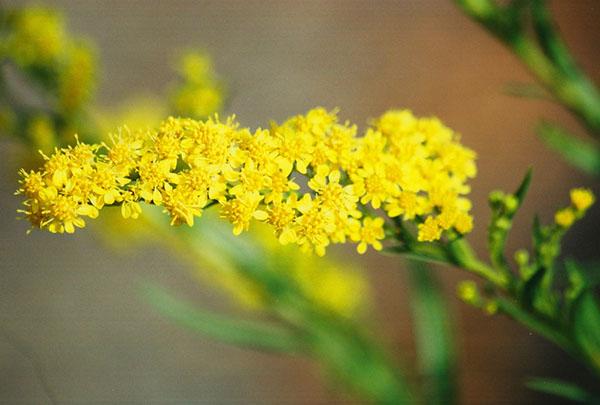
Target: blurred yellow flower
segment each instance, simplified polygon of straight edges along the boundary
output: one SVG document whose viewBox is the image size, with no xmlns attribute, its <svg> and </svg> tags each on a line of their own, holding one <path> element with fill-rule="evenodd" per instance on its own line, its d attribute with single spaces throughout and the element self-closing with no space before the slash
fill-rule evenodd
<svg viewBox="0 0 600 405">
<path fill-rule="evenodd" d="M 574 207 L 579 211 L 584 211 L 588 209 L 595 201 L 595 197 L 591 190 L 583 188 L 577 188 L 571 190 L 570 195 L 571 201 Z"/>
<path fill-rule="evenodd" d="M 220 111 L 223 107 L 225 97 L 223 86 L 217 78 L 212 62 L 209 56 L 203 52 L 193 51 L 186 51 L 178 60 L 176 64 L 176 69 L 179 75 L 179 80 L 171 92 L 170 103 L 175 113 L 181 116 L 191 117 L 197 119 L 204 119 L 217 111 Z"/>
<path fill-rule="evenodd" d="M 564 228 L 568 228 L 575 222 L 576 218 L 575 214 L 571 208 L 567 207 L 556 212 L 555 216 L 555 220 L 556 224 Z"/>
</svg>

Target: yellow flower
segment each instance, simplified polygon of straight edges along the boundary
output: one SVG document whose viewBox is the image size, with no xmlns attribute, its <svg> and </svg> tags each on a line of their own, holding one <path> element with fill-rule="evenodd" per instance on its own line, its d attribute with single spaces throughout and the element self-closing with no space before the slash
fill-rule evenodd
<svg viewBox="0 0 600 405">
<path fill-rule="evenodd" d="M 250 221 L 254 218 L 260 220 L 265 220 L 268 218 L 268 214 L 264 211 L 258 209 L 258 205 L 262 197 L 259 193 L 248 193 L 232 199 L 223 204 L 221 212 L 221 216 L 229 221 L 234 225 L 233 232 L 234 235 L 238 235 L 243 231 L 249 229 Z"/>
<path fill-rule="evenodd" d="M 584 211 L 588 209 L 595 201 L 595 197 L 591 190 L 583 188 L 577 188 L 571 190 L 570 194 L 572 205 L 579 211 Z"/>
<path fill-rule="evenodd" d="M 366 204 L 370 202 L 373 208 L 377 209 L 381 208 L 381 204 L 386 202 L 399 193 L 399 186 L 389 181 L 386 177 L 385 168 L 381 162 L 377 165 L 371 165 L 367 168 L 358 170 L 356 175 L 352 177 L 352 179 L 356 185 L 357 189 L 361 191 L 362 196 L 359 201 L 363 204 Z"/>
<path fill-rule="evenodd" d="M 185 223 L 189 226 L 193 226 L 195 216 L 199 217 L 202 213 L 203 203 L 206 203 L 206 198 L 203 199 L 199 197 L 197 193 L 191 191 L 183 187 L 178 187 L 174 188 L 170 186 L 166 186 L 164 191 L 162 192 L 163 204 L 165 211 L 169 213 L 171 217 L 171 225 L 176 225 Z"/>
<path fill-rule="evenodd" d="M 420 215 L 424 213 L 425 209 L 424 199 L 413 192 L 403 191 L 395 198 L 391 199 L 390 203 L 386 205 L 385 209 L 390 217 L 395 217 L 402 215 L 404 220 L 413 220 L 416 215 Z"/>
<path fill-rule="evenodd" d="M 459 233 L 464 234 L 471 232 L 473 228 L 473 218 L 465 212 L 459 212 L 456 218 L 455 217 L 454 227 Z"/>
<path fill-rule="evenodd" d="M 360 217 L 360 212 L 356 210 L 358 198 L 355 194 L 353 185 L 344 186 L 340 184 L 341 174 L 338 170 L 329 171 L 327 166 L 322 165 L 318 167 L 316 173 L 308 183 L 308 186 L 317 193 L 319 200 L 323 207 L 332 210 L 341 216 L 345 217 L 349 216 L 356 217 Z"/>
<path fill-rule="evenodd" d="M 575 213 L 572 208 L 568 207 L 556 212 L 555 216 L 555 220 L 556 224 L 564 228 L 569 228 L 575 222 L 576 218 Z"/>
<path fill-rule="evenodd" d="M 434 217 L 428 216 L 424 223 L 418 225 L 418 241 L 424 241 L 428 242 L 438 240 L 442 234 L 443 228 L 440 227 L 438 221 Z"/>
<path fill-rule="evenodd" d="M 136 190 L 140 197 L 147 202 L 161 205 L 162 199 L 161 190 L 168 184 L 170 180 L 174 182 L 175 175 L 171 173 L 172 163 L 170 160 L 157 160 L 157 156 L 149 152 L 142 157 L 138 169 L 140 180 Z"/>
<path fill-rule="evenodd" d="M 323 210 L 317 199 L 304 206 L 299 207 L 300 215 L 295 221 L 295 232 L 298 237 L 296 242 L 307 251 L 313 249 L 320 256 L 324 256 L 326 247 L 330 244 L 329 235 L 336 230 L 333 213 L 329 210 Z"/>
<path fill-rule="evenodd" d="M 292 193 L 286 201 L 276 201 L 268 208 L 268 214 L 267 223 L 273 226 L 275 233 L 279 240 L 284 245 L 296 242 L 297 236 L 293 226 L 292 226 L 297 213 L 296 209 L 297 203 L 297 195 Z"/>
<path fill-rule="evenodd" d="M 358 242 L 357 251 L 360 255 L 366 252 L 368 245 L 371 245 L 375 250 L 380 251 L 383 247 L 380 240 L 384 239 L 385 235 L 383 227 L 385 221 L 381 218 L 376 218 L 366 217 L 362 222 L 362 226 L 359 225 L 352 235 L 352 240 Z"/>
</svg>

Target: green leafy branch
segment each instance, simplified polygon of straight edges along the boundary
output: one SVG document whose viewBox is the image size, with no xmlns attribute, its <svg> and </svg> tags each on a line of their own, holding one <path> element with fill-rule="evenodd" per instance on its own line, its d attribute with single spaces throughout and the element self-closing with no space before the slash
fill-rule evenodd
<svg viewBox="0 0 600 405">
<path fill-rule="evenodd" d="M 358 320 L 343 317 L 315 307 L 314 303 L 289 279 L 284 269 L 286 265 L 285 257 L 280 258 L 262 250 L 253 240 L 236 237 L 218 221 L 211 221 L 207 218 L 203 225 L 206 229 L 181 229 L 181 237 L 188 242 L 178 248 L 208 251 L 219 251 L 219 256 L 225 257 L 231 262 L 233 270 L 260 286 L 271 322 L 236 320 L 227 315 L 220 315 L 195 308 L 191 305 L 173 296 L 162 288 L 150 285 L 144 287 L 145 296 L 161 313 L 180 325 L 214 339 L 241 347 L 257 349 L 269 352 L 308 356 L 322 364 L 333 379 L 363 397 L 378 403 L 412 403 L 414 399 L 411 385 L 390 360 L 389 355 Z M 165 235 L 174 232 L 170 230 Z"/>
<path fill-rule="evenodd" d="M 458 5 L 472 18 L 481 24 L 498 39 L 504 43 L 531 71 L 542 85 L 546 87 L 560 103 L 566 106 L 581 119 L 595 137 L 600 137 L 600 93 L 596 87 L 577 65 L 564 42 L 558 33 L 554 22 L 544 0 L 513 0 L 503 6 L 498 4 L 493 0 L 455 0 Z M 533 27 L 533 34 L 528 28 Z"/>
<path fill-rule="evenodd" d="M 600 98 L 600 92 L 597 87 L 579 67 L 560 34 L 545 0 L 512 0 L 505 5 L 500 5 L 494 0 L 455 0 L 459 7 L 509 48 L 533 74 L 540 84 L 547 90 L 548 94 L 541 92 L 538 87 L 523 85 L 510 87 L 509 93 L 522 97 L 552 99 L 570 110 L 587 128 L 591 136 L 595 138 L 593 142 L 584 142 L 557 125 L 544 122 L 538 126 L 537 133 L 547 146 L 562 155 L 568 162 L 591 175 L 600 176 Z"/>
<path fill-rule="evenodd" d="M 520 250 L 515 254 L 516 270 L 512 269 L 505 255 L 505 246 L 514 216 L 524 199 L 531 181 L 530 170 L 514 193 L 493 192 L 490 197 L 492 216 L 488 231 L 489 264 L 480 259 L 464 238 L 453 235 L 441 242 L 433 244 L 426 249 L 404 229 L 398 229 L 397 239 L 401 245 L 390 248 L 391 252 L 416 256 L 425 261 L 436 261 L 461 268 L 483 279 L 487 283 L 484 292 L 480 292 L 475 283 L 469 281 L 459 285 L 459 295 L 465 301 L 490 313 L 503 313 L 561 347 L 583 363 L 600 377 L 600 308 L 593 292 L 594 283 L 590 281 L 584 269 L 572 261 L 566 262 L 562 273 L 557 262 L 562 238 L 569 227 L 560 224 L 544 225 L 536 218 L 533 225 L 533 251 L 531 255 L 526 250 Z M 566 286 L 562 287 L 556 281 L 557 275 L 567 276 Z"/>
</svg>

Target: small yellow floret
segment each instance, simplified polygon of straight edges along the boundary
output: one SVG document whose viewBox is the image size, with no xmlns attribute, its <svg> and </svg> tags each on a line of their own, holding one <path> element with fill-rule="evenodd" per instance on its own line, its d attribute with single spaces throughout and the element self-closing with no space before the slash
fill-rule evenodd
<svg viewBox="0 0 600 405">
<path fill-rule="evenodd" d="M 422 241 L 429 242 L 437 240 L 440 238 L 443 230 L 439 225 L 437 220 L 431 216 L 426 219 L 424 223 L 418 225 L 418 241 Z"/>
<path fill-rule="evenodd" d="M 384 239 L 385 235 L 383 227 L 385 221 L 381 218 L 375 218 L 367 217 L 362 221 L 362 225 L 352 234 L 352 240 L 358 242 L 357 251 L 360 255 L 366 252 L 368 245 L 371 245 L 375 250 L 380 251 L 383 247 L 380 240 Z"/>
<path fill-rule="evenodd" d="M 555 220 L 556 224 L 564 228 L 568 228 L 574 223 L 576 219 L 576 215 L 572 208 L 568 207 L 556 212 L 555 216 Z"/>
<path fill-rule="evenodd" d="M 579 211 L 584 211 L 588 209 L 595 201 L 595 197 L 591 190 L 583 188 L 576 188 L 571 190 L 570 195 L 571 201 L 573 206 Z"/>
</svg>

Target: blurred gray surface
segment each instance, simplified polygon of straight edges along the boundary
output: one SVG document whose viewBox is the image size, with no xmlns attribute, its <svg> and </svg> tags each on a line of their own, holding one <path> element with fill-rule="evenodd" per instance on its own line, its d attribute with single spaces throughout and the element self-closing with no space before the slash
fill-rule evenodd
<svg viewBox="0 0 600 405">
<path fill-rule="evenodd" d="M 470 239 L 482 249 L 488 215 L 485 195 L 494 188 L 513 189 L 528 166 L 537 169 L 531 195 L 517 221 L 512 247 L 528 244 L 528 218 L 537 211 L 548 221 L 555 208 L 568 202 L 568 187 L 593 183 L 567 166 L 537 141 L 532 131 L 540 115 L 561 121 L 577 130 L 572 118 L 550 103 L 509 98 L 501 93 L 507 82 L 530 80 L 526 72 L 508 52 L 462 15 L 447 1 L 113 1 L 77 1 L 46 2 L 63 9 L 73 30 L 97 41 L 103 65 L 99 99 L 104 106 L 116 103 L 136 92 L 161 94 L 170 78 L 169 59 L 175 49 L 198 45 L 211 53 L 232 94 L 227 112 L 235 112 L 242 124 L 254 127 L 304 111 L 316 105 L 341 108 L 341 117 L 360 124 L 391 107 L 409 107 L 419 115 L 435 114 L 463 135 L 463 142 L 478 151 L 480 174 L 472 184 L 477 228 Z M 49 396 L 59 403 L 328 403 L 346 401 L 322 386 L 318 369 L 308 361 L 244 351 L 201 338 L 166 322 L 138 297 L 139 281 L 152 280 L 166 285 L 199 303 L 228 310 L 227 302 L 209 286 L 199 286 L 167 252 L 151 247 L 128 254 L 111 252 L 88 230 L 60 237 L 38 232 L 25 236 L 26 223 L 14 221 L 19 199 L 11 195 L 16 187 L 16 168 L 11 161 L 11 149 L 3 142 L 0 154 L 0 241 L 0 403 L 50 403 Z M 525 376 L 566 374 L 573 364 L 549 345 L 506 319 L 489 318 L 451 299 L 456 281 L 464 277 L 454 269 L 440 269 L 456 314 L 461 356 L 461 395 L 464 403 L 527 403 L 541 399 L 521 386 Z M 414 361 L 404 275 L 396 261 L 370 256 L 364 262 L 374 283 L 382 336 L 409 365 Z M 600 8 L 597 0 L 555 2 L 558 19 L 569 43 L 594 79 L 599 80 Z M 571 254 L 589 256 L 599 247 L 595 230 L 600 216 L 597 206 L 590 214 L 590 223 L 579 225 L 567 241 Z"/>
</svg>

